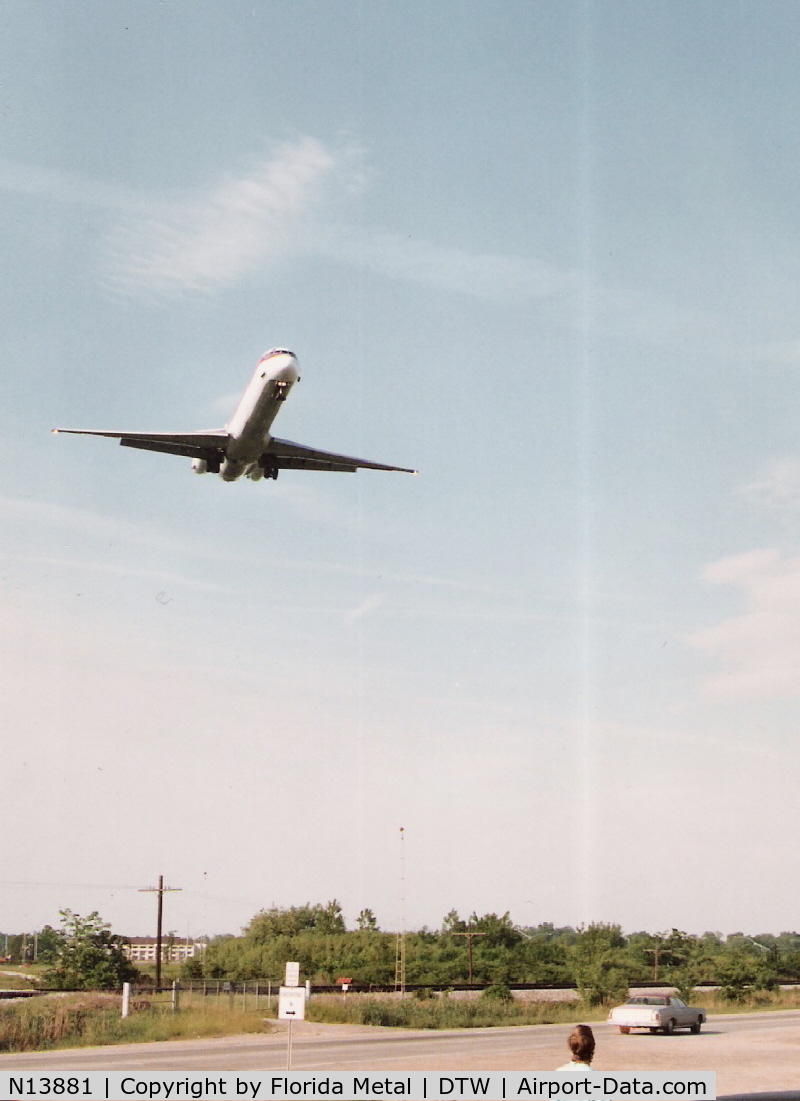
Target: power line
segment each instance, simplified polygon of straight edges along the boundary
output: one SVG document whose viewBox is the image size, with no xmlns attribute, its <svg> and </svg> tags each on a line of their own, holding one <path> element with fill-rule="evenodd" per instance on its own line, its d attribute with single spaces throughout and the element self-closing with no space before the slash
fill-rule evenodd
<svg viewBox="0 0 800 1101">
<path fill-rule="evenodd" d="M 135 885 L 69 883 L 61 882 L 39 881 L 20 881 L 0 880 L 0 885 L 7 886 L 54 887 L 78 889 L 117 890 L 139 890 Z"/>
</svg>

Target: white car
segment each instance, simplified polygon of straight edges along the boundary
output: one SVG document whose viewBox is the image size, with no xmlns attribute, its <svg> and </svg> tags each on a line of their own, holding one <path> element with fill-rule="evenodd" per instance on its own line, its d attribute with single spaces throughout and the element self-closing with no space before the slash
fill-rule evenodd
<svg viewBox="0 0 800 1101">
<path fill-rule="evenodd" d="M 631 996 L 624 1005 L 612 1008 L 607 1020 L 619 1028 L 620 1033 L 627 1034 L 634 1028 L 647 1028 L 652 1034 L 662 1030 L 665 1034 L 670 1034 L 677 1028 L 688 1028 L 694 1033 L 699 1033 L 706 1018 L 706 1010 L 688 1007 L 683 1000 L 673 995 L 655 994 Z"/>
</svg>

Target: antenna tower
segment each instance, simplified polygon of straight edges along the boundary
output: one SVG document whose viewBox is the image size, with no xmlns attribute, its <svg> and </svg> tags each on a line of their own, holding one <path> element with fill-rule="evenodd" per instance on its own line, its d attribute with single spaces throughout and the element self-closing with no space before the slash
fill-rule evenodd
<svg viewBox="0 0 800 1101">
<path fill-rule="evenodd" d="M 406 987 L 406 962 L 405 939 L 405 870 L 404 847 L 404 828 L 400 826 L 400 928 L 396 937 L 395 986 L 395 991 L 404 996 Z"/>
</svg>

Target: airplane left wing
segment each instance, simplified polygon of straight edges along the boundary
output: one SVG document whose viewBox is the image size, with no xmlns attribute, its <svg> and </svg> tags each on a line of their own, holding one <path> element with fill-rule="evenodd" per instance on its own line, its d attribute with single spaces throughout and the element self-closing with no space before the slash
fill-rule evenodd
<svg viewBox="0 0 800 1101">
<path fill-rule="evenodd" d="M 279 468 L 323 470 L 353 472 L 360 468 L 405 472 L 416 474 L 417 470 L 383 464 L 313 448 L 287 440 L 272 438 L 262 459 L 274 460 L 274 465 Z"/>
<path fill-rule="evenodd" d="M 229 437 L 225 429 L 188 433 L 146 433 L 93 430 L 57 429 L 53 433 L 83 434 L 118 439 L 122 446 L 204 459 L 223 453 Z"/>
</svg>

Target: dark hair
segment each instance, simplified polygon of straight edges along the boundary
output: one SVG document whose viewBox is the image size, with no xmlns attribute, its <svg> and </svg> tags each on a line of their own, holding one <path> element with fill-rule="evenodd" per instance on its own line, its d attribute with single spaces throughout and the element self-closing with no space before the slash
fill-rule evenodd
<svg viewBox="0 0 800 1101">
<path fill-rule="evenodd" d="M 575 1026 L 567 1041 L 573 1055 L 573 1059 L 582 1062 L 591 1063 L 595 1048 L 595 1041 L 591 1027 L 586 1025 L 580 1024 Z"/>
</svg>

